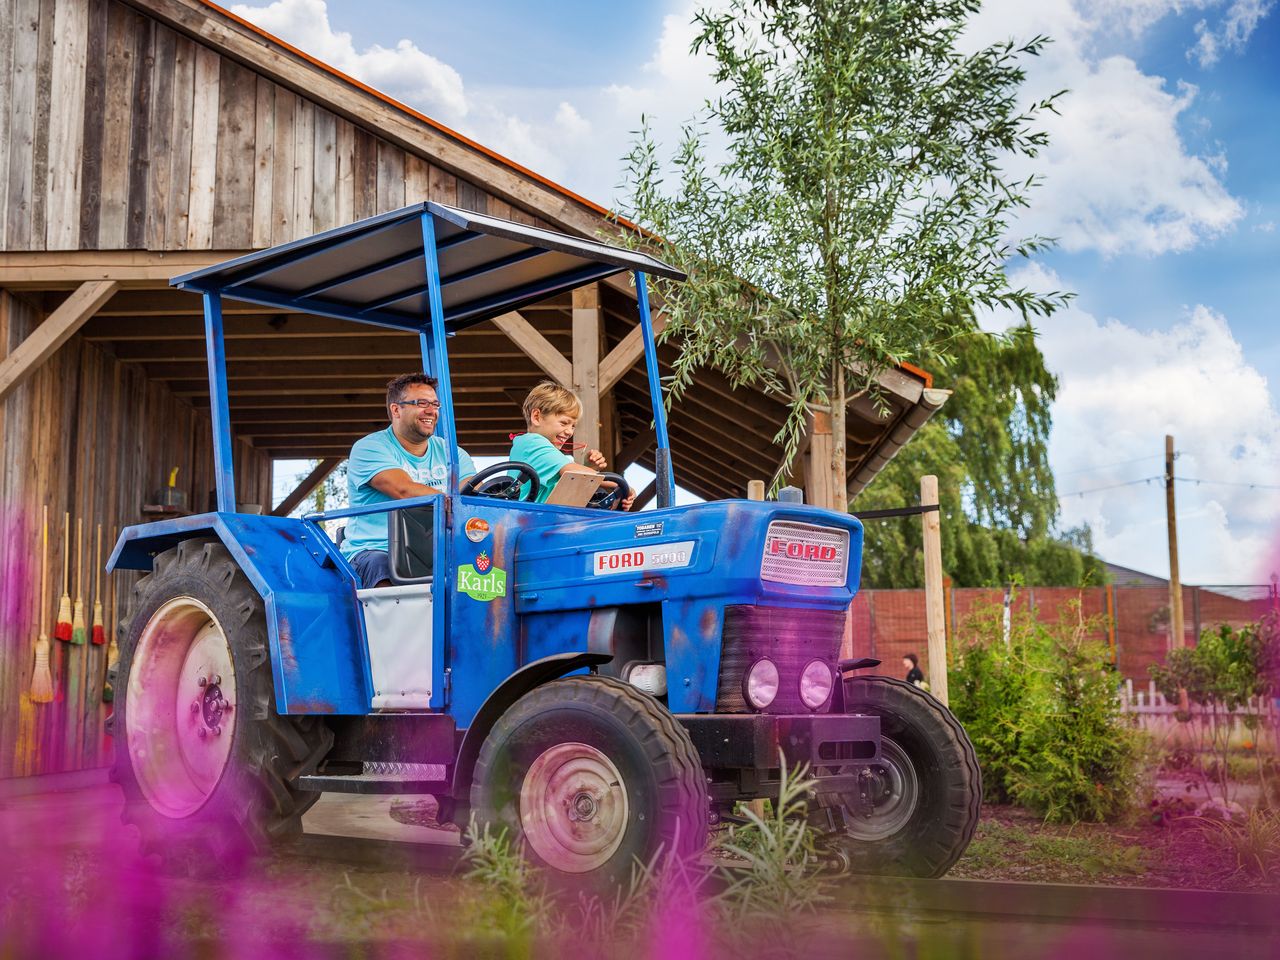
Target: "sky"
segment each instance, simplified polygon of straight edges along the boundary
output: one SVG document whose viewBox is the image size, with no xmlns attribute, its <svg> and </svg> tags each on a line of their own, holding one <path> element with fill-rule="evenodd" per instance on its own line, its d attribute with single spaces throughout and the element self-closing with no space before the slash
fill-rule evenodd
<svg viewBox="0 0 1280 960">
<path fill-rule="evenodd" d="M 1168 574 L 1163 483 L 1164 435 L 1175 436 L 1178 514 L 1181 575 L 1186 583 L 1264 583 L 1280 562 L 1276 533 L 1280 509 L 1280 339 L 1272 332 L 1280 291 L 1280 176 L 1280 19 L 1269 0 L 988 0 L 962 41 L 971 46 L 1044 34 L 1054 42 L 1027 66 L 1026 100 L 1066 89 L 1058 114 L 1045 120 L 1051 143 L 1030 168 L 1044 179 L 1014 231 L 1057 237 L 1056 249 L 1008 267 L 1014 278 L 1037 289 L 1074 291 L 1072 305 L 1037 324 L 1042 351 L 1059 380 L 1050 452 L 1061 498 L 1061 527 L 1089 523 L 1102 558 L 1159 575 Z M 521 3 L 480 0 L 462 17 L 456 5 L 430 0 L 281 0 L 234 6 L 233 11 L 342 70 L 598 203 L 613 205 L 632 134 L 645 116 L 660 141 L 673 146 L 679 130 L 714 92 L 707 60 L 691 55 L 693 3 L 686 0 Z M 998 330 L 1011 318 L 990 315 L 983 325 Z"/>
</svg>

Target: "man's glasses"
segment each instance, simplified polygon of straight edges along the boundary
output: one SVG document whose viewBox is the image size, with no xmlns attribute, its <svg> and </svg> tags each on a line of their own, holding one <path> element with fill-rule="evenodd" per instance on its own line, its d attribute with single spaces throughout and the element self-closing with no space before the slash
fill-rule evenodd
<svg viewBox="0 0 1280 960">
<path fill-rule="evenodd" d="M 441 404 L 438 400 L 418 399 L 407 399 L 394 402 L 398 405 L 408 405 L 417 406 L 429 410 L 440 410 Z"/>
</svg>

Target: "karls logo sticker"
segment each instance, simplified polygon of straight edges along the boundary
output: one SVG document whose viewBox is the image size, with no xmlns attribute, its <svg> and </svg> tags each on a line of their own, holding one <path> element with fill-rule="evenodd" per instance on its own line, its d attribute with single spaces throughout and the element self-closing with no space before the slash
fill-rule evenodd
<svg viewBox="0 0 1280 960">
<path fill-rule="evenodd" d="M 631 572 L 688 567 L 695 541 L 684 541 L 641 547 L 614 549 L 594 553 L 592 558 L 593 574 L 597 576 Z"/>
<path fill-rule="evenodd" d="M 635 537 L 640 539 L 661 536 L 664 528 L 664 521 L 659 520 L 650 522 L 636 524 L 635 529 Z"/>
<path fill-rule="evenodd" d="M 490 534 L 490 526 L 487 520 L 479 517 L 472 517 L 466 521 L 464 528 L 467 538 L 473 542 L 478 543 L 485 539 Z"/>
<path fill-rule="evenodd" d="M 457 591 L 477 601 L 488 602 L 506 595 L 507 574 L 504 570 L 491 566 L 491 559 L 483 553 L 476 558 L 475 565 L 464 565 L 459 567 L 457 573 Z M 485 565 L 481 571 L 481 560 Z"/>
<path fill-rule="evenodd" d="M 777 535 L 769 537 L 766 547 L 768 553 L 777 556 L 784 556 L 790 559 L 807 561 L 830 562 L 836 560 L 839 549 L 835 546 L 787 539 Z"/>
</svg>

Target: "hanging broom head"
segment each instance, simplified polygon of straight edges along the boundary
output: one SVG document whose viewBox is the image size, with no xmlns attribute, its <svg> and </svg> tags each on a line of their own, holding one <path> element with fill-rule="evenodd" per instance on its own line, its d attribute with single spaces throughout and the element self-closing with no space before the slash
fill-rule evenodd
<svg viewBox="0 0 1280 960">
<path fill-rule="evenodd" d="M 64 515 L 64 572 L 63 593 L 60 599 L 54 637 L 59 640 L 68 641 L 72 639 L 73 629 L 72 620 L 73 616 L 71 599 L 69 593 L 69 513 Z"/>
<path fill-rule="evenodd" d="M 52 675 L 49 667 L 49 654 L 50 642 L 45 630 L 45 623 L 48 553 L 48 508 L 46 504 L 43 510 L 41 583 L 39 596 L 41 611 L 40 633 L 35 645 L 35 662 L 30 692 L 30 701 L 37 703 L 47 703 L 52 701 L 53 697 Z"/>
<path fill-rule="evenodd" d="M 30 692 L 30 701 L 37 703 L 50 703 L 53 699 L 53 690 L 51 670 L 49 665 L 50 643 L 49 638 L 43 634 L 37 640 L 35 651 L 35 663 Z"/>
<path fill-rule="evenodd" d="M 103 614 L 101 579 L 101 571 L 102 565 L 101 554 L 102 526 L 99 522 L 97 529 L 97 540 L 95 570 L 95 598 L 93 606 L 93 617 L 91 637 L 93 645 L 103 645 L 106 641 Z"/>
</svg>

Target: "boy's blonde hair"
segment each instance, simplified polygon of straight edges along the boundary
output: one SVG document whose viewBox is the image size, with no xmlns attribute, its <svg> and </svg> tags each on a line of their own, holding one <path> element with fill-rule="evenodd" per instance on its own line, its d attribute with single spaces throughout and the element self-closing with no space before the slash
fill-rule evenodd
<svg viewBox="0 0 1280 960">
<path fill-rule="evenodd" d="M 563 413 L 567 413 L 576 418 L 580 417 L 582 408 L 579 400 L 573 392 L 551 381 L 543 381 L 531 390 L 524 402 L 522 407 L 526 424 L 531 424 L 533 411 L 538 410 L 545 416 L 551 416 Z"/>
</svg>

